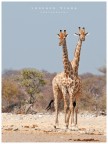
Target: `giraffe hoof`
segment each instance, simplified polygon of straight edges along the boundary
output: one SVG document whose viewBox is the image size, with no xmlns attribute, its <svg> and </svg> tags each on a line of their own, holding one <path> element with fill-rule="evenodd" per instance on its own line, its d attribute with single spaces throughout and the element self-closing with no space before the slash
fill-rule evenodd
<svg viewBox="0 0 108 144">
<path fill-rule="evenodd" d="M 57 125 L 54 125 L 55 130 L 56 129 L 59 129 L 58 123 Z"/>
<path fill-rule="evenodd" d="M 71 127 L 75 127 L 75 124 L 71 124 Z"/>
<path fill-rule="evenodd" d="M 57 128 L 55 124 L 54 126 L 55 130 Z"/>
<path fill-rule="evenodd" d="M 65 128 L 68 129 L 68 125 L 67 123 Z"/>
<path fill-rule="evenodd" d="M 68 130 L 68 126 L 63 126 L 63 130 L 67 131 Z"/>
<path fill-rule="evenodd" d="M 72 125 L 71 127 L 71 131 L 78 131 L 79 129 L 77 125 Z"/>
</svg>

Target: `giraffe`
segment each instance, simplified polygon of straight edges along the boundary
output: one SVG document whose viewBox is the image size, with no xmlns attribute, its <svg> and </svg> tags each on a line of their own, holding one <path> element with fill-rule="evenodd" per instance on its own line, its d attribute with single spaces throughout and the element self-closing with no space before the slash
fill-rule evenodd
<svg viewBox="0 0 108 144">
<path fill-rule="evenodd" d="M 84 28 L 79 27 L 79 33 L 75 33 L 75 35 L 79 36 L 79 37 L 75 50 L 74 54 L 74 58 L 71 62 L 73 68 L 74 74 L 77 78 L 78 75 L 78 70 L 79 66 L 80 56 L 81 51 L 82 41 L 85 41 L 85 36 L 88 35 L 88 32 L 85 32 L 85 28 L 83 27 Z"/>
<path fill-rule="evenodd" d="M 59 34 L 58 34 L 60 42 L 59 41 L 59 46 L 62 46 L 63 52 L 63 60 L 64 68 L 64 72 L 63 72 L 59 74 L 57 74 L 57 76 L 53 79 L 52 83 L 53 87 L 54 98 L 54 102 L 56 114 L 55 127 L 56 128 L 58 124 L 58 101 L 63 98 L 64 102 L 64 106 L 65 118 L 66 128 L 68 127 L 67 118 L 68 103 L 67 102 L 67 94 L 69 95 L 71 87 L 73 87 L 74 83 L 75 83 L 74 78 L 72 67 L 71 63 L 68 58 L 68 54 L 66 42 L 66 38 L 68 34 L 66 34 L 66 30 L 65 29 L 63 34 L 61 29 Z M 71 124 L 72 122 L 72 117 L 71 119 Z M 71 98 L 70 96 L 70 100 L 71 102 Z M 69 115 L 68 118 L 69 120 Z M 75 108 L 75 105 L 74 106 Z"/>
<path fill-rule="evenodd" d="M 61 88 L 61 92 L 58 93 L 62 93 L 62 96 L 64 101 L 64 105 L 65 119 L 65 124 L 66 122 L 67 108 L 68 108 L 67 103 L 67 86 L 68 86 L 70 81 L 71 81 L 73 74 L 72 66 L 70 60 L 69 62 L 68 53 L 66 41 L 66 38 L 68 34 L 67 34 L 65 29 L 63 33 L 61 29 L 60 32 L 58 35 L 60 42 L 59 41 L 59 46 L 62 46 L 63 54 L 63 59 L 62 57 L 63 61 L 64 69 L 64 73 L 61 74 L 63 75 L 62 78 L 63 76 L 61 83 L 62 84 Z M 58 107 L 56 110 L 56 118 L 59 117 L 57 116 L 58 114 Z M 56 103 L 57 98 L 55 101 L 55 106 L 57 102 Z M 56 119 L 56 123 L 57 123 L 57 119 Z"/>
<path fill-rule="evenodd" d="M 79 38 L 77 46 L 75 50 L 74 57 L 73 61 L 70 62 L 68 58 L 68 55 L 66 43 L 66 38 L 67 36 L 66 31 L 65 29 L 63 34 L 61 30 L 60 29 L 60 34 L 58 34 L 60 40 L 59 45 L 60 46 L 62 46 L 63 50 L 63 56 L 64 72 L 62 72 L 56 75 L 53 80 L 52 83 L 53 87 L 54 99 L 54 103 L 56 115 L 55 123 L 54 127 L 56 128 L 58 124 L 58 105 L 59 101 L 63 98 L 64 100 L 64 104 L 65 120 L 66 128 L 68 128 L 69 124 L 69 120 L 71 115 L 71 128 L 77 130 L 77 113 L 78 109 L 76 104 L 76 100 L 81 94 L 81 81 L 79 77 L 78 76 L 78 70 L 80 54 L 80 50 L 78 54 L 78 52 L 81 48 L 81 44 L 79 44 L 79 40 L 82 43 L 85 39 L 85 35 L 86 37 L 87 33 L 85 33 L 85 29 L 84 28 L 82 29 L 79 28 L 79 34 L 76 35 L 79 35 Z M 67 95 L 69 95 L 69 107 L 68 109 L 67 100 Z M 71 62 L 71 66 L 70 64 Z"/>
<path fill-rule="evenodd" d="M 76 99 L 78 99 L 82 93 L 81 80 L 79 76 L 78 75 L 78 71 L 80 59 L 81 48 L 82 46 L 82 42 L 85 41 L 85 38 L 88 34 L 88 32 L 85 32 L 85 28 L 83 27 L 84 28 L 79 27 L 79 32 L 74 34 L 80 37 L 79 38 L 75 49 L 74 56 L 73 60 L 71 62 L 73 73 L 73 75 L 75 83 L 73 87 L 72 93 L 71 91 L 70 94 L 70 98 L 71 96 L 73 100 L 71 101 L 70 99 L 70 108 L 68 113 L 67 122 L 67 126 L 69 123 L 70 113 L 71 115 L 71 122 L 72 126 L 76 126 L 72 129 L 76 128 L 74 129 L 77 129 L 77 116 L 78 108 L 76 104 Z M 73 107 L 72 105 L 73 103 Z"/>
</svg>

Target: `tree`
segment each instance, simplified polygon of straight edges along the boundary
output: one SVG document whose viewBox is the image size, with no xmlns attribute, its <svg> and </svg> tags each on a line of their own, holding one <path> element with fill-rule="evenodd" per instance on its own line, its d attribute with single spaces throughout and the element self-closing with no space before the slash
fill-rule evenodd
<svg viewBox="0 0 108 144">
<path fill-rule="evenodd" d="M 36 94 L 40 93 L 41 89 L 45 84 L 45 81 L 43 77 L 43 74 L 39 71 L 35 69 L 25 69 L 21 71 L 20 83 L 23 88 L 24 86 L 25 91 L 30 95 L 30 99 L 29 103 L 31 104 L 35 102 L 36 96 Z"/>
<path fill-rule="evenodd" d="M 99 68 L 98 67 L 98 71 L 104 74 L 106 74 L 106 66 L 103 66 Z"/>
</svg>

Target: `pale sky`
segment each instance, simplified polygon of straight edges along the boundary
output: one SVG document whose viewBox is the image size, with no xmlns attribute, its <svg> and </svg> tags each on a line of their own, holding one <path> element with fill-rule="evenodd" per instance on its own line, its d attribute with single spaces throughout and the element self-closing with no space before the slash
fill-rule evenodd
<svg viewBox="0 0 108 144">
<path fill-rule="evenodd" d="M 68 51 L 69 55 L 69 59 L 72 60 L 76 44 L 77 44 L 78 38 L 73 35 L 76 32 L 78 32 L 78 27 L 85 27 L 86 31 L 90 33 L 90 35 L 86 37 L 86 39 L 82 46 L 81 53 L 79 70 L 79 74 L 88 72 L 98 74 L 97 68 L 98 68 L 106 64 L 106 2 L 2 2 L 2 69 L 3 71 L 7 69 L 18 70 L 24 68 L 35 68 L 41 70 L 46 70 L 49 72 L 58 72 L 63 71 L 62 54 L 62 48 L 58 46 L 59 41 L 57 35 L 62 28 L 62 30 L 66 29 L 68 34 L 67 43 Z"/>
</svg>

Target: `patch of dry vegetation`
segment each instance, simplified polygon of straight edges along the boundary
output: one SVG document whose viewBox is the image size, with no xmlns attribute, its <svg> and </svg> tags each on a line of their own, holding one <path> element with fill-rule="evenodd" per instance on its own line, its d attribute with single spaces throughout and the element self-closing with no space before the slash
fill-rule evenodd
<svg viewBox="0 0 108 144">
<path fill-rule="evenodd" d="M 87 73 L 80 76 L 82 80 L 83 93 L 81 97 L 80 98 L 79 105 L 79 109 L 82 110 L 86 110 L 96 112 L 102 111 L 106 111 L 106 70 L 101 68 L 101 69 L 98 70 L 104 74 L 102 75 L 94 75 L 90 73 Z M 26 87 L 21 86 L 17 80 L 17 78 L 21 76 L 21 74 L 22 70 L 20 71 L 6 71 L 2 76 L 2 111 L 4 112 L 23 113 L 25 113 L 24 112 L 25 106 L 29 104 L 30 99 L 30 95 L 27 92 L 25 88 Z M 32 111 L 27 111 L 30 113 L 40 112 L 44 111 L 51 99 L 53 99 L 52 84 L 52 80 L 56 74 L 57 73 L 49 73 L 46 71 L 41 71 L 41 74 L 43 74 L 43 76 L 42 80 L 45 81 L 45 85 L 40 85 L 39 88 L 40 91 L 37 93 L 38 92 L 33 93 L 35 99 L 33 102 Z M 61 101 L 60 105 L 60 109 L 63 110 L 63 101 Z M 54 108 L 52 105 L 52 110 L 53 112 Z"/>
</svg>

